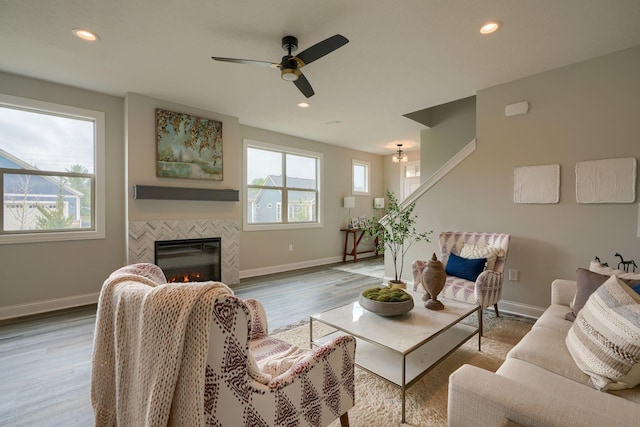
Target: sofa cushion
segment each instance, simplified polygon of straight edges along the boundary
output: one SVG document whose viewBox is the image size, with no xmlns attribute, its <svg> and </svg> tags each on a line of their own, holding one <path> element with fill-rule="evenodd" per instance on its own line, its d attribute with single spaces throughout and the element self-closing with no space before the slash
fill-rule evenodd
<svg viewBox="0 0 640 427">
<path fill-rule="evenodd" d="M 568 350 L 565 344 L 565 339 L 568 332 L 564 332 L 542 327 L 533 328 L 523 338 L 507 355 L 507 359 L 518 359 L 540 367 L 541 368 L 589 387 L 592 387 L 589 376 L 579 369 Z"/>
<path fill-rule="evenodd" d="M 565 319 L 565 316 L 567 312 L 567 306 L 563 305 L 553 304 L 552 303 L 536 321 L 533 326 L 533 328 L 548 328 L 566 334 L 572 325 L 573 323 Z"/>
<path fill-rule="evenodd" d="M 566 346 L 579 368 L 591 377 L 594 386 L 600 390 L 632 388 L 640 383 L 640 296 L 616 276 L 611 276 L 589 299 L 578 315 L 566 338 Z"/>
<path fill-rule="evenodd" d="M 467 244 L 465 243 L 460 252 L 460 257 L 468 259 L 476 259 L 485 258 L 487 259 L 486 266 L 486 270 L 494 270 L 497 257 L 503 254 L 505 252 L 502 248 L 491 246 L 486 246 Z"/>
<path fill-rule="evenodd" d="M 457 277 L 448 275 L 446 278 L 445 285 L 440 295 L 445 298 L 453 299 L 473 304 L 477 303 L 475 292 L 475 282 L 467 280 Z"/>
<path fill-rule="evenodd" d="M 607 408 L 606 413 L 637 413 L 640 400 L 640 388 L 622 390 L 609 393 L 603 393 L 593 388 L 591 384 L 583 385 L 564 377 L 555 374 L 542 368 L 517 359 L 507 359 L 495 373 L 520 383 L 547 395 L 551 394 L 561 400 L 570 402 L 581 407 L 602 408 Z"/>
<path fill-rule="evenodd" d="M 451 253 L 448 258 L 447 264 L 445 270 L 447 275 L 454 276 L 474 282 L 480 273 L 484 270 L 487 259 L 485 258 L 469 259 L 460 257 L 455 254 Z"/>
<path fill-rule="evenodd" d="M 259 367 L 256 361 L 252 351 L 249 349 L 247 352 L 247 366 L 248 372 L 251 378 L 260 383 L 264 384 L 268 384 L 272 379 L 272 375 L 265 372 Z"/>
</svg>

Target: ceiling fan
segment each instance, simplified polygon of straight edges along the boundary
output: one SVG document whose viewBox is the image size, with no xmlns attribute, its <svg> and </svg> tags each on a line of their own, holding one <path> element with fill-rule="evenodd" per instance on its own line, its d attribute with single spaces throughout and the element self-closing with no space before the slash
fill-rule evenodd
<svg viewBox="0 0 640 427">
<path fill-rule="evenodd" d="M 211 57 L 217 61 L 251 64 L 280 69 L 282 79 L 288 81 L 292 81 L 301 92 L 308 98 L 314 95 L 314 91 L 309 82 L 299 69 L 343 46 L 350 41 L 343 36 L 338 34 L 321 41 L 295 56 L 291 54 L 296 51 L 298 47 L 298 41 L 296 37 L 292 36 L 286 36 L 282 38 L 282 48 L 287 51 L 287 55 L 283 56 L 280 63 L 275 63 L 264 61 L 245 59 L 218 57 Z"/>
</svg>

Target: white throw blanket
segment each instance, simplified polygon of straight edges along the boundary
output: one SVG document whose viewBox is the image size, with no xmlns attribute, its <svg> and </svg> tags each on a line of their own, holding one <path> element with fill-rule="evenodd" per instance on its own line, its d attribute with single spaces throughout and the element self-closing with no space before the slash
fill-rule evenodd
<svg viewBox="0 0 640 427">
<path fill-rule="evenodd" d="M 158 284 L 145 277 L 133 274 L 114 274 L 105 281 L 99 299 L 94 343 L 91 394 L 96 426 L 163 426 L 168 425 L 203 426 L 204 400 L 204 380 L 209 331 L 216 297 L 233 293 L 226 285 L 216 282 L 189 284 Z"/>
</svg>

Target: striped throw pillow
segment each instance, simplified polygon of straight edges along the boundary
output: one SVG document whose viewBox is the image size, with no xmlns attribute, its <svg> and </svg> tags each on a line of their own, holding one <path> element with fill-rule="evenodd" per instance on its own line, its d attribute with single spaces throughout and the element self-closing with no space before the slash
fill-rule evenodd
<svg viewBox="0 0 640 427">
<path fill-rule="evenodd" d="M 640 383 L 640 296 L 615 276 L 611 276 L 591 295 L 577 317 L 566 338 L 566 345 L 576 364 L 585 374 L 589 375 L 595 388 L 602 391 L 632 388 Z"/>
</svg>

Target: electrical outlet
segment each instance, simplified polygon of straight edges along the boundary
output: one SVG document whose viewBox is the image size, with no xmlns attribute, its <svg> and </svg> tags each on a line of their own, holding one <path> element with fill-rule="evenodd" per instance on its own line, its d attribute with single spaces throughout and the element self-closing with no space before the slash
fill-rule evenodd
<svg viewBox="0 0 640 427">
<path fill-rule="evenodd" d="M 291 253 L 293 250 L 293 245 L 291 244 L 289 244 L 288 249 Z"/>
<path fill-rule="evenodd" d="M 514 269 L 510 269 L 509 272 L 509 280 L 512 281 L 517 282 L 519 279 L 519 270 Z"/>
</svg>

